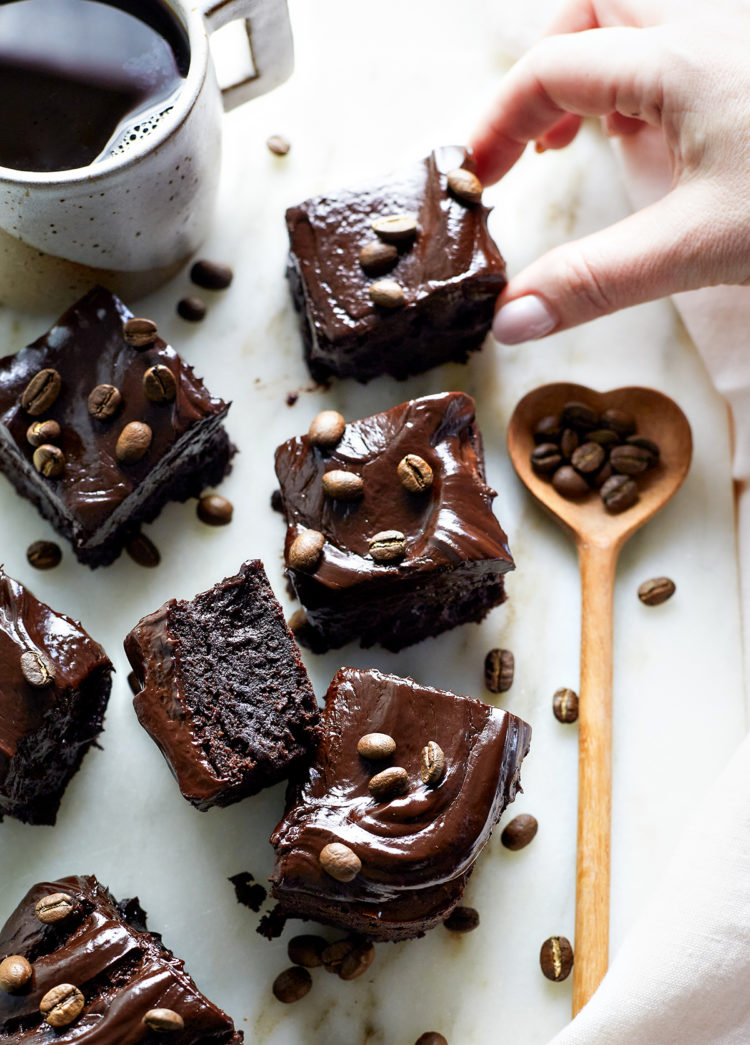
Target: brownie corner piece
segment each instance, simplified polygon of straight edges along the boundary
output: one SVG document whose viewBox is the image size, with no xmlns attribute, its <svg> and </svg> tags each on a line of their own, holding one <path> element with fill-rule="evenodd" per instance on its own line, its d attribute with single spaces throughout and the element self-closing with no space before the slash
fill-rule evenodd
<svg viewBox="0 0 750 1045">
<path fill-rule="evenodd" d="M 0 820 L 6 815 L 31 824 L 54 824 L 64 791 L 92 743 L 100 733 L 110 693 L 112 665 L 101 646 L 88 636 L 81 624 L 47 606 L 0 568 Z"/>
<path fill-rule="evenodd" d="M 0 467 L 20 495 L 30 500 L 72 546 L 77 559 L 93 568 L 112 562 L 143 522 L 152 521 L 169 500 L 184 500 L 221 481 L 228 470 L 233 450 L 223 424 L 229 405 L 211 395 L 189 365 L 150 327 L 145 333 L 146 343 L 135 344 L 124 326 L 134 316 L 119 299 L 102 287 L 94 288 L 66 311 L 46 334 L 16 354 L 0 359 Z"/>
<path fill-rule="evenodd" d="M 318 709 L 316 700 L 295 642 L 259 559 L 244 563 L 239 573 L 188 601 L 171 600 L 153 614 L 143 618 L 125 639 L 125 650 L 133 668 L 138 689 L 133 701 L 140 723 L 159 746 L 185 798 L 200 810 L 231 804 L 285 778 L 307 757 L 317 738 Z"/>
<path fill-rule="evenodd" d="M 285 560 L 290 584 L 306 610 L 308 643 L 316 653 L 358 639 L 364 647 L 377 643 L 393 651 L 461 624 L 480 620 L 505 598 L 504 573 L 514 568 L 506 536 L 492 510 L 494 491 L 486 484 L 482 443 L 472 398 L 463 393 L 449 392 L 413 400 L 368 418 L 347 423 L 336 446 L 320 446 L 307 435 L 291 439 L 276 449 L 276 467 L 286 524 Z M 300 556 L 300 546 L 312 539 L 317 556 Z M 410 475 L 416 461 L 424 479 Z M 349 497 L 344 486 L 356 491 Z"/>
<path fill-rule="evenodd" d="M 364 383 L 381 373 L 403 378 L 449 361 L 465 362 L 469 352 L 479 349 L 491 325 L 496 297 L 506 284 L 506 265 L 487 228 L 488 209 L 476 194 L 459 194 L 448 184 L 458 170 L 470 179 L 475 169 L 472 156 L 464 147 L 439 147 L 426 158 L 369 184 L 306 200 L 285 212 L 290 244 L 287 275 L 300 321 L 308 366 L 315 380 L 350 376 Z M 385 298 L 378 296 L 374 284 L 391 283 Z M 383 221 L 394 216 L 412 220 L 398 223 Z"/>
</svg>

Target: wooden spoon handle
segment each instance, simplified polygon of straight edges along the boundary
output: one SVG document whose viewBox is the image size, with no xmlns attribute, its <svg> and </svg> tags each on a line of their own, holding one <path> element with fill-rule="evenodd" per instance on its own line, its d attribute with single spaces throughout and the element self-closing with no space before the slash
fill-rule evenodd
<svg viewBox="0 0 750 1045">
<path fill-rule="evenodd" d="M 610 545 L 603 547 L 581 542 L 578 549 L 581 578 L 581 596 L 582 608 L 579 725 L 579 773 L 574 982 L 573 987 L 573 1016 L 585 1005 L 600 983 L 608 967 L 611 815 L 613 611 L 614 582 L 618 548 Z"/>
</svg>

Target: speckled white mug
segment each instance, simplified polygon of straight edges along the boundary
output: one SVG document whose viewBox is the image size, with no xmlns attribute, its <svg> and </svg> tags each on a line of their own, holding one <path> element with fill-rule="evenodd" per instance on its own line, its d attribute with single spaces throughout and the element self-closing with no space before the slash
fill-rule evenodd
<svg viewBox="0 0 750 1045">
<path fill-rule="evenodd" d="M 288 77 L 293 67 L 293 49 L 286 0 L 165 0 L 187 33 L 190 49 L 190 69 L 173 105 L 142 134 L 84 168 L 55 172 L 26 172 L 0 167 L 0 304 L 31 311 L 64 308 L 98 281 L 130 301 L 156 288 L 177 272 L 206 236 L 218 186 L 223 111 L 274 88 Z M 219 88 L 209 50 L 209 34 L 224 25 L 240 19 L 245 21 L 255 74 L 229 87 Z"/>
</svg>

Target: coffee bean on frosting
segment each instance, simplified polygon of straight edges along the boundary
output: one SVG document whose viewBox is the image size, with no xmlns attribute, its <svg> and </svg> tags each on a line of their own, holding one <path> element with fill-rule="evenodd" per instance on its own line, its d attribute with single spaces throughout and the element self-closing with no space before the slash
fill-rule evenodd
<svg viewBox="0 0 750 1045">
<path fill-rule="evenodd" d="M 146 568 L 155 568 L 160 564 L 161 558 L 160 552 L 153 542 L 144 533 L 138 533 L 129 539 L 125 547 L 126 552 L 132 560 L 140 566 Z"/>
<path fill-rule="evenodd" d="M 150 448 L 153 434 L 149 425 L 141 422 L 133 421 L 125 425 L 118 438 L 115 449 L 115 456 L 120 463 L 127 464 L 132 464 L 137 462 L 145 456 Z"/>
<path fill-rule="evenodd" d="M 404 242 L 413 238 L 417 232 L 417 218 L 414 214 L 405 213 L 378 217 L 371 222 L 371 226 L 378 237 L 387 242 L 394 243 Z"/>
<path fill-rule="evenodd" d="M 54 1028 L 59 1028 L 67 1026 L 75 1021 L 83 1010 L 85 1003 L 84 995 L 75 985 L 63 983 L 54 987 L 43 996 L 39 1004 L 39 1010 L 49 1025 Z"/>
<path fill-rule="evenodd" d="M 387 734 L 378 732 L 374 732 L 362 736 L 358 742 L 357 747 L 357 751 L 360 756 L 375 761 L 382 760 L 391 756 L 394 752 L 396 748 L 396 742 L 393 737 Z"/>
<path fill-rule="evenodd" d="M 571 688 L 563 687 L 555 691 L 553 698 L 553 712 L 558 721 L 565 723 L 570 723 L 574 722 L 578 719 L 579 711 L 579 699 L 577 694 Z"/>
<path fill-rule="evenodd" d="M 164 403 L 174 401 L 177 390 L 177 382 L 171 369 L 163 364 L 157 364 L 148 368 L 143 375 L 143 388 L 144 394 L 149 401 L 156 403 Z"/>
<path fill-rule="evenodd" d="M 571 972 L 574 961 L 573 949 L 568 939 L 562 936 L 553 936 L 546 940 L 542 945 L 540 952 L 540 965 L 543 973 L 548 979 L 559 982 L 565 980 Z"/>
<path fill-rule="evenodd" d="M 37 650 L 25 650 L 20 657 L 20 663 L 21 671 L 26 681 L 35 688 L 44 688 L 51 684 L 54 678 L 54 672 L 51 666 Z"/>
<path fill-rule="evenodd" d="M 323 410 L 313 419 L 308 430 L 308 438 L 313 445 L 323 449 L 330 449 L 336 446 L 343 436 L 345 429 L 345 418 L 336 410 Z"/>
<path fill-rule="evenodd" d="M 382 308 L 389 309 L 396 309 L 405 305 L 406 300 L 405 293 L 400 284 L 393 280 L 384 279 L 371 284 L 369 288 L 369 295 L 374 304 Z"/>
<path fill-rule="evenodd" d="M 67 918 L 73 911 L 76 905 L 74 899 L 66 893 L 58 892 L 43 897 L 35 904 L 35 912 L 38 919 L 45 924 L 53 924 Z"/>
<path fill-rule="evenodd" d="M 0 962 L 0 991 L 7 993 L 14 993 L 21 990 L 30 982 L 33 972 L 32 966 L 23 955 L 9 955 Z"/>
<path fill-rule="evenodd" d="M 420 763 L 420 776 L 424 784 L 430 787 L 437 786 L 444 775 L 446 763 L 444 752 L 437 742 L 431 740 L 422 748 Z"/>
<path fill-rule="evenodd" d="M 489 651 L 485 657 L 484 670 L 485 686 L 491 693 L 502 693 L 510 689 L 513 683 L 514 675 L 514 656 L 511 650 L 495 648 Z"/>
<path fill-rule="evenodd" d="M 199 322 L 203 320 L 207 312 L 207 307 L 204 301 L 200 298 L 196 296 L 189 296 L 180 300 L 177 305 L 176 311 L 180 317 L 189 322 Z"/>
<path fill-rule="evenodd" d="M 233 514 L 233 503 L 219 494 L 209 494 L 200 498 L 197 505 L 197 516 L 203 523 L 213 526 L 221 526 L 229 524 L 232 520 Z"/>
<path fill-rule="evenodd" d="M 408 790 L 409 779 L 406 770 L 402 767 L 392 766 L 378 773 L 369 780 L 368 789 L 371 795 L 378 801 L 387 801 L 404 793 Z"/>
<path fill-rule="evenodd" d="M 87 400 L 88 411 L 91 416 L 99 420 L 107 420 L 115 416 L 121 407 L 122 403 L 122 395 L 118 388 L 110 384 L 105 383 L 96 386 L 90 393 Z"/>
<path fill-rule="evenodd" d="M 332 499 L 349 502 L 359 499 L 364 494 L 364 483 L 361 477 L 354 473 L 339 469 L 334 469 L 325 473 L 322 477 L 322 486 L 324 494 Z"/>
<path fill-rule="evenodd" d="M 307 969 L 297 966 L 293 966 L 279 974 L 274 981 L 272 988 L 273 993 L 277 1000 L 285 1004 L 290 1004 L 299 1000 L 308 994 L 312 987 L 312 977 Z"/>
<path fill-rule="evenodd" d="M 54 443 L 60 438 L 61 432 L 59 422 L 51 420 L 39 421 L 33 422 L 28 428 L 26 434 L 27 440 L 31 446 L 36 447 L 46 443 Z"/>
<path fill-rule="evenodd" d="M 296 536 L 289 549 L 287 562 L 289 566 L 294 569 L 306 572 L 313 572 L 319 564 L 325 542 L 324 534 L 312 529 L 305 529 Z"/>
<path fill-rule="evenodd" d="M 642 582 L 638 589 L 638 597 L 646 606 L 654 606 L 662 604 L 670 598 L 676 592 L 676 585 L 670 578 L 664 577 L 657 577 Z"/>
<path fill-rule="evenodd" d="M 393 530 L 385 530 L 377 533 L 370 538 L 368 542 L 370 554 L 374 561 L 378 563 L 391 563 L 396 562 L 403 558 L 406 552 L 406 541 L 405 536 L 401 531 Z"/>
<path fill-rule="evenodd" d="M 158 336 L 157 324 L 152 320 L 141 317 L 132 317 L 123 324 L 123 338 L 130 346 L 140 350 L 146 349 L 155 342 Z"/>
<path fill-rule="evenodd" d="M 26 553 L 27 560 L 32 567 L 41 570 L 46 570 L 54 568 L 61 562 L 62 556 L 62 552 L 59 546 L 53 542 L 40 540 L 33 542 L 28 547 Z"/>
<path fill-rule="evenodd" d="M 178 1032 L 183 1030 L 185 1025 L 182 1016 L 174 1010 L 167 1008 L 157 1008 L 149 1009 L 142 1018 L 142 1023 L 153 1032 L 161 1034 Z"/>
<path fill-rule="evenodd" d="M 473 931 L 479 926 L 480 920 L 479 913 L 475 908 L 467 906 L 457 906 L 445 920 L 444 923 L 445 928 L 452 932 L 463 934 Z"/>
<path fill-rule="evenodd" d="M 482 197 L 482 186 L 477 176 L 472 172 L 463 168 L 458 168 L 449 172 L 447 176 L 447 182 L 452 194 L 462 201 L 472 204 L 480 202 Z"/>
<path fill-rule="evenodd" d="M 46 368 L 37 372 L 29 381 L 21 396 L 21 405 L 26 412 L 33 416 L 38 416 L 50 408 L 58 398 L 62 384 L 60 374 L 53 368 Z"/>
<path fill-rule="evenodd" d="M 200 259 L 193 264 L 190 271 L 190 278 L 193 283 L 203 288 L 216 291 L 228 288 L 233 281 L 233 270 L 227 265 L 204 259 Z"/>
<path fill-rule="evenodd" d="M 65 457 L 62 451 L 56 446 L 52 444 L 43 444 L 34 450 L 32 458 L 34 466 L 38 472 L 47 478 L 58 478 L 63 474 L 65 467 Z"/>
<path fill-rule="evenodd" d="M 512 851 L 517 851 L 526 847 L 534 838 L 538 829 L 538 823 L 535 817 L 529 814 L 519 814 L 507 824 L 501 834 L 501 842 L 504 847 Z"/>
<path fill-rule="evenodd" d="M 421 493 L 431 488 L 433 481 L 433 471 L 431 467 L 421 456 L 413 454 L 407 454 L 400 461 L 397 467 L 397 475 L 402 485 L 411 493 Z"/>
<path fill-rule="evenodd" d="M 369 242 L 362 247 L 359 256 L 359 261 L 362 268 L 367 274 L 372 276 L 381 275 L 391 270 L 399 259 L 398 247 L 394 243 L 390 243 L 377 239 Z"/>
<path fill-rule="evenodd" d="M 349 847 L 341 843 L 333 842 L 324 846 L 319 855 L 319 861 L 324 871 L 336 880 L 343 882 L 350 882 L 360 873 L 362 866 L 360 859 Z"/>
</svg>

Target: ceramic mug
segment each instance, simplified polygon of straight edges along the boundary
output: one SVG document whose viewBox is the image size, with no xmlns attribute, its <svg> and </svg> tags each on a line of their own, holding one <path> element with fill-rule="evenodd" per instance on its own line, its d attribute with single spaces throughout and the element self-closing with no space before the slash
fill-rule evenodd
<svg viewBox="0 0 750 1045">
<path fill-rule="evenodd" d="M 205 0 L 199 5 L 186 0 L 165 0 L 169 8 L 185 30 L 190 48 L 189 71 L 171 107 L 146 123 L 113 150 L 86 167 L 56 172 L 29 172 L 0 167 L 0 304 L 31 311 L 51 311 L 66 307 L 95 283 L 101 283 L 130 301 L 152 290 L 174 275 L 205 238 L 213 211 L 218 184 L 223 112 L 282 83 L 293 68 L 293 47 L 286 0 Z M 253 75 L 228 87 L 219 88 L 209 49 L 209 34 L 238 18 L 245 22 L 254 68 Z"/>
</svg>

